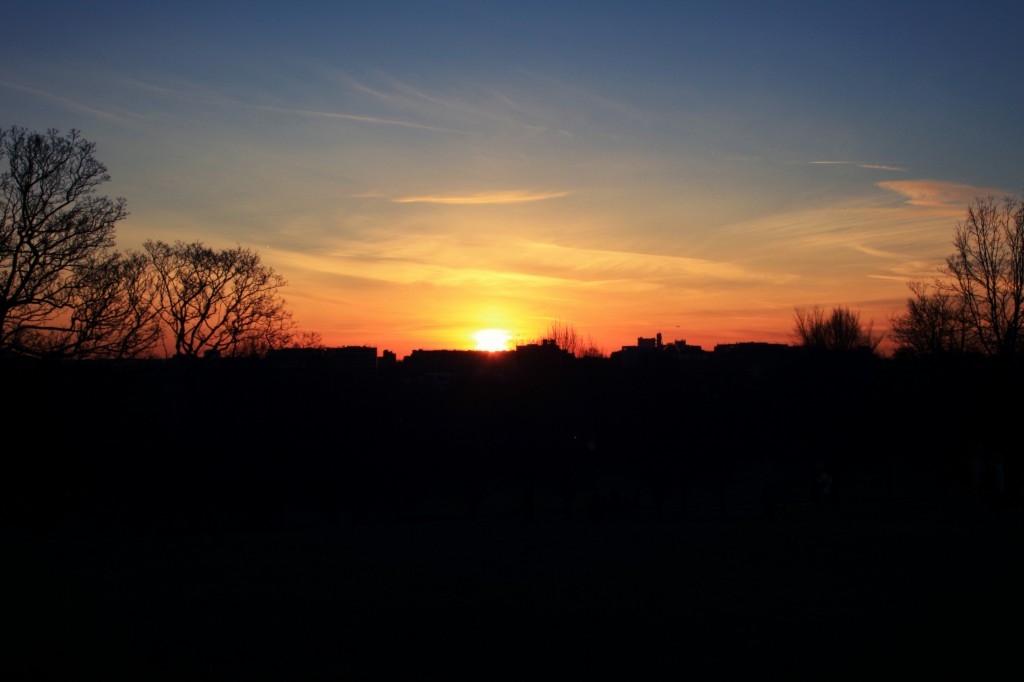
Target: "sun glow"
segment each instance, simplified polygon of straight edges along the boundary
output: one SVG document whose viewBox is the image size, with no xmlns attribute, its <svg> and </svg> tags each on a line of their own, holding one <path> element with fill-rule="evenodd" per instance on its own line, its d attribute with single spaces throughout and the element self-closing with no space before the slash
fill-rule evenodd
<svg viewBox="0 0 1024 682">
<path fill-rule="evenodd" d="M 512 339 L 512 335 L 507 330 L 501 329 L 484 329 L 472 334 L 476 344 L 476 350 L 489 351 L 502 351 L 507 350 Z"/>
</svg>

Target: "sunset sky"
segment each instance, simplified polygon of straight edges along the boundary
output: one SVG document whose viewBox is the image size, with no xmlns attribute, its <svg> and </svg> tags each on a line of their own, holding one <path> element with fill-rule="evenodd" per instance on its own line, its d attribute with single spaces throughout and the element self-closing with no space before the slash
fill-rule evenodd
<svg viewBox="0 0 1024 682">
<path fill-rule="evenodd" d="M 505 329 L 519 340 L 535 340 L 553 322 L 571 323 L 607 353 L 654 333 L 705 347 L 737 341 L 790 342 L 794 307 L 848 305 L 881 330 L 904 308 L 909 280 L 931 279 L 950 250 L 953 229 L 973 197 L 1024 191 L 1024 2 L 532 2 L 391 2 L 53 2 L 39 0 L 6 6 L 0 53 L 0 125 L 81 130 L 113 176 L 104 193 L 126 197 L 132 215 L 118 227 L 118 247 L 132 250 L 148 239 L 252 247 L 289 282 L 282 292 L 301 329 L 320 333 L 327 345 L 371 345 L 405 355 L 417 348 L 473 348 L 479 329 Z"/>
</svg>

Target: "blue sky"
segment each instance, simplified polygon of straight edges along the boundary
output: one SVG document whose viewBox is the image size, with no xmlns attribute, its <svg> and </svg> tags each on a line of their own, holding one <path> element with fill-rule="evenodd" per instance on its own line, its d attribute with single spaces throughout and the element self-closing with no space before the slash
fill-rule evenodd
<svg viewBox="0 0 1024 682">
<path fill-rule="evenodd" d="M 787 342 L 795 305 L 850 305 L 881 330 L 907 297 L 906 281 L 931 278 L 949 250 L 954 226 L 973 197 L 1024 190 L 1020 30 L 1024 5 L 1008 2 L 948 3 L 460 2 L 290 3 L 67 3 L 43 1 L 5 9 L 6 37 L 0 45 L 0 124 L 82 130 L 113 175 L 106 192 L 127 197 L 132 215 L 119 227 L 119 247 L 136 248 L 147 238 L 251 246 L 290 282 L 284 293 L 302 328 L 320 332 L 329 344 L 368 344 L 405 354 L 414 348 L 471 347 L 474 330 L 498 326 L 523 339 L 536 338 L 553 321 L 570 321 L 609 351 L 656 332 L 706 346 L 741 340 Z"/>
</svg>

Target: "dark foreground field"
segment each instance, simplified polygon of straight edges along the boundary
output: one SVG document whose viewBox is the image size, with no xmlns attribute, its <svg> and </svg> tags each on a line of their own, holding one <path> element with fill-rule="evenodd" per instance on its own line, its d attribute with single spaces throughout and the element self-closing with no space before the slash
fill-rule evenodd
<svg viewBox="0 0 1024 682">
<path fill-rule="evenodd" d="M 645 511 L 603 515 L 368 520 L 327 523 L 298 518 L 257 529 L 145 532 L 125 526 L 100 533 L 66 524 L 33 533 L 9 532 L 2 538 L 5 578 L 4 619 L 13 629 L 5 642 L 5 679 L 217 679 L 380 679 L 397 672 L 415 679 L 526 677 L 532 679 L 626 676 L 630 679 L 861 679 L 904 675 L 919 679 L 1017 679 L 1021 664 L 1024 558 L 1020 518 L 1012 508 L 994 520 L 912 507 L 835 510 L 830 514 L 804 507 L 769 519 L 759 515 L 667 514 L 660 522 Z"/>
<path fill-rule="evenodd" d="M 499 678 L 754 679 L 1020 679 L 1024 608 L 1021 486 L 1016 429 L 988 427 L 1015 424 L 1021 409 L 1017 375 L 907 369 L 862 359 L 779 366 L 708 365 L 708 371 L 621 373 L 610 367 L 572 374 L 542 371 L 442 387 L 413 378 L 364 378 L 243 363 L 120 365 L 12 365 L 6 368 L 3 413 L 25 444 L 5 450 L 0 522 L 4 593 L 4 680 L 242 680 Z M 824 507 L 814 491 L 822 471 L 834 477 L 832 501 Z M 992 401 L 959 401 L 949 396 L 993 396 Z"/>
</svg>

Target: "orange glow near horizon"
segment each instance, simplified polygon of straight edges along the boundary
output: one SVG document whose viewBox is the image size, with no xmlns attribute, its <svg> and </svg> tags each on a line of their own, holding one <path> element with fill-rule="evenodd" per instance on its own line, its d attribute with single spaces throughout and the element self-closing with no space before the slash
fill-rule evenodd
<svg viewBox="0 0 1024 682">
<path fill-rule="evenodd" d="M 711 351 L 717 344 L 745 342 L 791 343 L 796 306 L 850 306 L 877 334 L 887 331 L 891 317 L 904 309 L 909 292 L 906 282 L 933 278 L 946 253 L 951 226 L 962 216 L 963 198 L 979 188 L 906 180 L 877 187 L 853 199 L 728 221 L 717 227 L 713 238 L 683 243 L 670 237 L 648 243 L 608 230 L 606 214 L 595 214 L 588 206 L 567 206 L 573 197 L 519 204 L 530 211 L 516 222 L 503 210 L 482 206 L 433 208 L 416 215 L 417 224 L 361 242 L 347 239 L 314 253 L 280 245 L 267 251 L 267 260 L 290 281 L 285 296 L 301 328 L 318 332 L 328 346 L 367 345 L 405 357 L 415 349 L 500 350 L 541 339 L 556 320 L 568 324 L 605 355 L 660 333 L 667 342 L 682 341 Z M 486 237 L 475 231 L 481 222 L 490 226 Z M 785 249 L 772 246 L 784 239 Z"/>
</svg>

